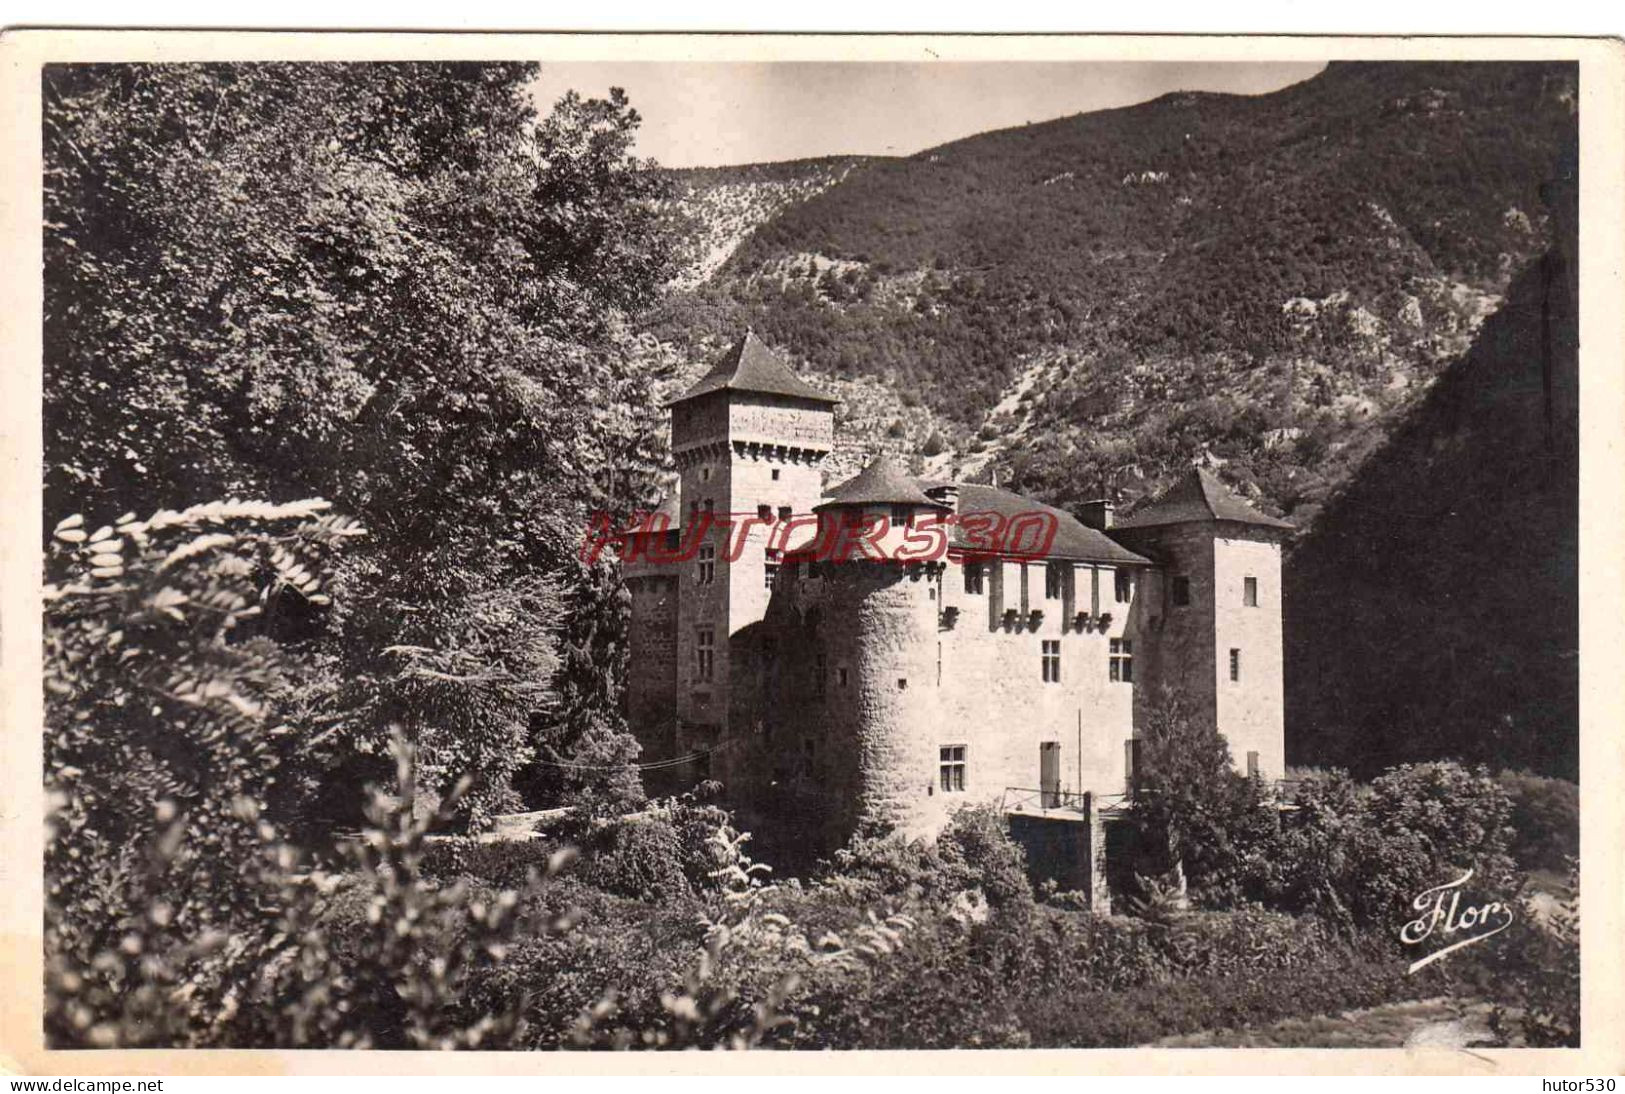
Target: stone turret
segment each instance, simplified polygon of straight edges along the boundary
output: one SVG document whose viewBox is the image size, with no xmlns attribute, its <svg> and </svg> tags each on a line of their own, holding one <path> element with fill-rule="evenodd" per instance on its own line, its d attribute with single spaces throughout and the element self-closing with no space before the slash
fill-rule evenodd
<svg viewBox="0 0 1625 1094">
<path fill-rule="evenodd" d="M 647 762 L 693 754 L 710 755 L 727 734 L 734 674 L 734 638 L 763 617 L 779 563 L 770 545 L 773 528 L 797 514 L 807 518 L 822 496 L 820 466 L 833 447 L 833 407 L 840 401 L 799 379 L 754 333 L 746 331 L 692 387 L 670 401 L 672 454 L 680 477 L 674 503 L 681 525 L 681 543 L 694 546 L 691 556 L 666 564 L 640 563 L 637 572 L 646 594 L 633 593 L 633 655 L 640 644 L 657 653 L 658 670 L 634 671 L 629 680 L 628 710 Z M 712 773 L 703 765 L 674 779 L 679 783 Z M 670 669 L 663 662 L 669 633 Z"/>
<path fill-rule="evenodd" d="M 1146 628 L 1153 638 L 1141 663 L 1136 722 L 1143 722 L 1146 705 L 1157 702 L 1165 688 L 1178 690 L 1205 720 L 1227 738 L 1237 768 L 1275 779 L 1284 773 L 1284 708 L 1281 579 L 1281 544 L 1293 526 L 1255 510 L 1206 469 L 1192 468 L 1164 493 L 1113 524 L 1112 538 L 1161 564 L 1157 589 L 1141 603 Z"/>
</svg>

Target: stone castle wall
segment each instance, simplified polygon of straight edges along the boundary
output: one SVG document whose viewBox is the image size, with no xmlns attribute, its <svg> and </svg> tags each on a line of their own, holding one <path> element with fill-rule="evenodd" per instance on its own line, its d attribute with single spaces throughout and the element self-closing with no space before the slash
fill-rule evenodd
<svg viewBox="0 0 1625 1094">
<path fill-rule="evenodd" d="M 1269 535 L 1238 526 L 1224 528 L 1222 537 L 1215 541 L 1215 685 L 1217 725 L 1227 738 L 1237 767 L 1246 772 L 1249 752 L 1256 752 L 1259 772 L 1264 779 L 1277 779 L 1284 775 L 1284 699 L 1281 576 L 1281 547 Z M 1244 605 L 1244 579 L 1251 575 L 1257 582 L 1257 606 Z M 1240 650 L 1240 681 L 1230 680 L 1229 650 Z"/>
</svg>

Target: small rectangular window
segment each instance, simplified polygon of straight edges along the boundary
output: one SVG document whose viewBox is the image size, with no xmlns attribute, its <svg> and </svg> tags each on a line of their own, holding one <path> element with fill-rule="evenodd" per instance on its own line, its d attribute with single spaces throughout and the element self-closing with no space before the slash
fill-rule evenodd
<svg viewBox="0 0 1625 1094">
<path fill-rule="evenodd" d="M 890 517 L 891 527 L 910 527 L 912 510 L 906 505 L 895 505 L 891 507 Z"/>
<path fill-rule="evenodd" d="M 696 631 L 696 658 L 695 667 L 697 680 L 708 681 L 713 680 L 714 664 L 714 629 L 702 628 Z"/>
<path fill-rule="evenodd" d="M 963 566 L 964 580 L 964 591 L 970 595 L 982 595 L 984 590 L 984 564 L 980 562 L 972 562 L 966 561 Z"/>
<path fill-rule="evenodd" d="M 1239 681 L 1241 668 L 1241 651 L 1237 648 L 1232 648 L 1229 652 L 1229 676 L 1231 681 Z"/>
<path fill-rule="evenodd" d="M 1109 640 L 1109 681 L 1114 682 L 1133 683 L 1133 651 L 1132 640 L 1114 638 Z"/>
<path fill-rule="evenodd" d="M 715 579 L 715 546 L 706 545 L 699 547 L 696 580 L 699 585 L 711 585 Z"/>
<path fill-rule="evenodd" d="M 773 468 L 771 471 L 771 480 L 776 481 L 780 480 L 781 469 L 777 468 Z"/>
<path fill-rule="evenodd" d="M 778 508 L 778 516 L 780 521 L 788 521 L 792 515 L 792 506 L 785 505 Z"/>
<path fill-rule="evenodd" d="M 758 519 L 764 522 L 771 522 L 773 518 L 773 511 L 771 506 L 767 504 L 759 504 L 757 508 L 757 513 Z"/>
<path fill-rule="evenodd" d="M 815 695 L 821 697 L 826 694 L 827 682 L 827 661 L 824 653 L 820 651 L 815 654 L 815 664 L 814 689 Z"/>
<path fill-rule="evenodd" d="M 1172 578 L 1172 590 L 1173 602 L 1175 606 L 1187 606 L 1190 602 L 1190 579 L 1186 576 L 1179 575 Z"/>
<path fill-rule="evenodd" d="M 847 688 L 849 681 L 849 673 L 847 667 L 839 667 L 836 674 L 838 687 Z"/>
<path fill-rule="evenodd" d="M 1045 600 L 1059 600 L 1063 598 L 1064 592 L 1065 564 L 1047 563 L 1045 571 Z"/>
<path fill-rule="evenodd" d="M 1041 644 L 1041 658 L 1042 680 L 1047 683 L 1060 682 L 1060 640 L 1043 640 Z"/>
<path fill-rule="evenodd" d="M 1257 778 L 1259 775 L 1259 753 L 1256 751 L 1248 751 L 1246 754 L 1247 775 L 1252 778 Z"/>
<path fill-rule="evenodd" d="M 711 477 L 711 469 L 708 465 L 701 468 L 701 482 L 708 482 Z"/>
<path fill-rule="evenodd" d="M 1132 597 L 1132 571 L 1125 568 L 1120 568 L 1115 571 L 1115 583 L 1114 594 L 1115 602 L 1119 604 L 1125 604 L 1130 602 Z"/>
<path fill-rule="evenodd" d="M 1243 600 L 1244 606 L 1255 607 L 1258 603 L 1258 586 L 1257 577 L 1247 576 L 1244 580 L 1244 595 Z"/>
<path fill-rule="evenodd" d="M 777 563 L 767 563 L 764 567 L 764 586 L 769 590 L 775 589 L 780 568 Z"/>
<path fill-rule="evenodd" d="M 964 792 L 966 785 L 966 746 L 961 745 L 939 747 L 939 767 L 940 787 L 943 792 Z"/>
</svg>

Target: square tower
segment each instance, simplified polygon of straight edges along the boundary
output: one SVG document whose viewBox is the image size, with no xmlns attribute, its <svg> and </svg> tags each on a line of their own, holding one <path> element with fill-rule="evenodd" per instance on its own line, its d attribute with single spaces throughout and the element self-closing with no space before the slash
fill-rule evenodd
<svg viewBox="0 0 1625 1094">
<path fill-rule="evenodd" d="M 696 557 L 679 564 L 676 644 L 678 685 L 675 705 L 678 724 L 696 730 L 688 744 L 701 748 L 727 730 L 732 637 L 764 616 L 779 560 L 768 556 L 775 528 L 793 516 L 808 517 L 823 495 L 820 465 L 834 446 L 833 407 L 840 401 L 797 378 L 752 332 L 745 333 L 692 388 L 670 402 L 672 452 L 679 471 L 678 505 L 687 540 L 696 521 L 705 526 Z"/>
<path fill-rule="evenodd" d="M 1163 688 L 1179 691 L 1198 714 L 1226 738 L 1237 769 L 1273 780 L 1284 775 L 1284 697 L 1281 576 L 1281 542 L 1293 526 L 1253 509 L 1207 470 L 1193 468 L 1167 491 L 1111 528 L 1111 535 L 1125 546 L 1154 560 L 1161 567 L 1153 602 L 1143 607 L 1149 638 L 1136 706 L 1157 702 Z"/>
</svg>

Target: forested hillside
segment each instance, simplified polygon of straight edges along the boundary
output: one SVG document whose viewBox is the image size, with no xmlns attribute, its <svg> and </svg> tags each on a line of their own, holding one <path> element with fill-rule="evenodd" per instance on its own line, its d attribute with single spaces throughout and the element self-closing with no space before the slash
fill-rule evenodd
<svg viewBox="0 0 1625 1094">
<path fill-rule="evenodd" d="M 1571 66 L 1495 64 L 1336 64 L 1307 82 L 1258 98 L 1195 93 L 973 137 L 898 160 L 877 160 L 759 226 L 709 279 L 650 328 L 681 351 L 702 356 L 746 323 L 814 374 L 879 380 L 948 425 L 915 414 L 914 433 L 938 432 L 963 470 L 978 471 L 994 456 L 1005 481 L 1062 505 L 1110 489 L 1131 500 L 1202 457 L 1266 507 L 1305 525 L 1446 363 L 1462 353 L 1516 271 L 1544 249 L 1551 230 L 1540 184 L 1559 173 L 1573 132 L 1577 75 Z"/>
</svg>

